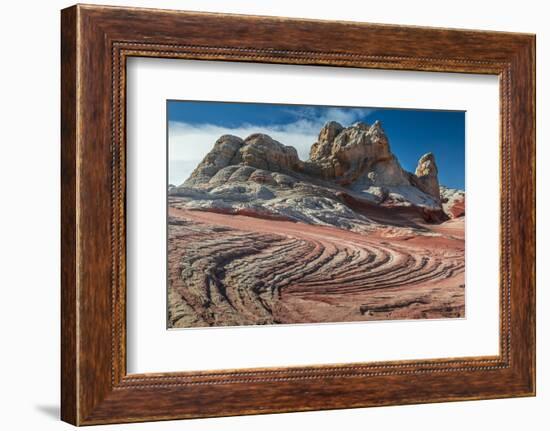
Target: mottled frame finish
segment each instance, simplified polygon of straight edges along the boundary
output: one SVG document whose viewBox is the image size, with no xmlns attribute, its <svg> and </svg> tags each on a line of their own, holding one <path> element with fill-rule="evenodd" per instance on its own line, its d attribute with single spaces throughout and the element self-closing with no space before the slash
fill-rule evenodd
<svg viewBox="0 0 550 431">
<path fill-rule="evenodd" d="M 62 234 L 61 419 L 76 425 L 328 409 L 525 396 L 535 395 L 535 35 L 232 15 L 79 5 L 62 10 L 61 46 L 62 52 L 61 145 Z M 296 367 L 128 375 L 126 371 L 125 328 L 126 275 L 125 270 L 125 137 L 126 59 L 132 56 L 390 69 L 492 74 L 500 76 L 501 133 L 500 352 L 498 356 Z"/>
</svg>

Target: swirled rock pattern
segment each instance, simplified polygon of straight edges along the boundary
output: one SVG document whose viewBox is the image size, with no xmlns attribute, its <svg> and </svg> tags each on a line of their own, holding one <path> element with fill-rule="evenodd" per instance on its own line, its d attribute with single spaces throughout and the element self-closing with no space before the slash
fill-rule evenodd
<svg viewBox="0 0 550 431">
<path fill-rule="evenodd" d="M 265 220 L 255 217 L 183 210 L 170 208 L 169 273 L 169 323 L 171 327 L 225 326 L 284 323 L 300 323 L 444 317 L 459 317 L 464 315 L 464 242 L 459 226 L 454 228 L 455 235 L 426 236 L 408 235 L 402 236 L 389 229 L 368 236 L 345 230 L 278 220 Z"/>
</svg>

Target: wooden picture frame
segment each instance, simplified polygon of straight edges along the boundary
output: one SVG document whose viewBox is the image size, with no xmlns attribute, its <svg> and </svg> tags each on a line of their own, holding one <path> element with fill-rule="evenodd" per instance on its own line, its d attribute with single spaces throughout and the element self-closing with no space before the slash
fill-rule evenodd
<svg viewBox="0 0 550 431">
<path fill-rule="evenodd" d="M 61 43 L 62 171 L 62 234 L 61 419 L 75 425 L 82 425 L 406 404 L 526 396 L 535 395 L 535 35 L 234 15 L 78 5 L 62 11 Z M 400 70 L 454 72 L 498 75 L 500 79 L 501 212 L 500 319 L 500 354 L 496 356 L 239 370 L 145 374 L 126 374 L 125 269 L 125 123 L 126 59 L 133 56 L 245 62 L 321 65 Z"/>
</svg>

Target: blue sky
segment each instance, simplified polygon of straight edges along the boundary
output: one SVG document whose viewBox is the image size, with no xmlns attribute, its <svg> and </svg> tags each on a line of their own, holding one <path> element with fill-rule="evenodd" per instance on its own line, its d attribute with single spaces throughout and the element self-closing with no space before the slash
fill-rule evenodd
<svg viewBox="0 0 550 431">
<path fill-rule="evenodd" d="M 360 120 L 370 124 L 379 119 L 389 139 L 391 149 L 406 170 L 414 172 L 418 159 L 427 152 L 434 152 L 438 166 L 440 183 L 450 187 L 464 189 L 465 175 L 465 113 L 461 111 L 449 111 L 321 106 L 181 101 L 168 101 L 169 143 L 169 183 L 181 184 L 201 159 L 210 151 L 216 139 L 223 134 L 233 134 L 243 138 L 255 132 L 266 133 L 286 145 L 293 145 L 302 159 L 307 159 L 310 147 L 315 141 L 320 129 L 326 121 L 335 120 L 346 126 Z"/>
</svg>

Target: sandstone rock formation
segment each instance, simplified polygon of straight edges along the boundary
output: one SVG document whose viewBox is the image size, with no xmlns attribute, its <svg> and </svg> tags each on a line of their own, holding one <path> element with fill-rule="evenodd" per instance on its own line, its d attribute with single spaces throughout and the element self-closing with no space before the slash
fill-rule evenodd
<svg viewBox="0 0 550 431">
<path fill-rule="evenodd" d="M 464 252 L 463 229 L 454 237 L 434 237 L 427 241 L 421 234 L 401 238 L 389 237 L 382 231 L 364 234 L 323 226 L 307 225 L 276 220 L 268 222 L 255 218 L 170 208 L 169 213 L 168 273 L 169 285 L 168 327 L 190 327 L 378 320 L 464 317 Z"/>
<path fill-rule="evenodd" d="M 357 123 L 345 129 L 338 122 L 330 122 L 323 127 L 319 135 L 318 141 L 314 143 L 310 151 L 310 162 L 319 169 L 319 172 L 324 179 L 336 180 L 339 184 L 350 184 L 355 181 L 370 167 L 378 162 L 383 161 L 391 157 L 387 140 L 384 134 L 379 132 L 379 123 L 371 127 L 364 123 Z"/>
<path fill-rule="evenodd" d="M 169 187 L 168 232 L 168 326 L 177 328 L 210 326 L 302 323 L 463 317 L 465 313 L 464 228 L 464 192 L 440 186 L 435 156 L 430 153 L 421 156 L 414 174 L 405 170 L 391 150 L 389 141 L 380 123 L 358 123 L 345 127 L 336 122 L 329 122 L 321 130 L 307 160 L 300 160 L 295 149 L 262 134 L 254 134 L 244 139 L 229 135 L 221 136 L 186 181 L 177 187 Z"/>
<path fill-rule="evenodd" d="M 415 183 L 419 188 L 439 201 L 440 199 L 440 190 L 438 178 L 438 170 L 435 161 L 435 156 L 431 153 L 427 153 L 420 158 L 415 173 L 416 179 Z"/>
<path fill-rule="evenodd" d="M 465 192 L 461 190 L 449 188 L 441 185 L 440 190 L 441 200 L 443 209 L 447 215 L 451 218 L 456 218 L 465 216 Z"/>
<path fill-rule="evenodd" d="M 264 171 L 268 174 L 272 172 L 301 171 L 303 166 L 294 147 L 284 145 L 264 134 L 254 134 L 243 140 L 238 137 L 230 135 L 223 135 L 216 142 L 213 149 L 208 153 L 189 178 L 185 181 L 184 186 L 204 188 L 214 176 L 214 182 L 222 183 L 229 181 L 248 181 L 255 168 Z M 239 169 L 239 167 L 250 167 L 247 169 Z"/>
<path fill-rule="evenodd" d="M 264 134 L 254 134 L 244 139 L 230 135 L 221 136 L 191 175 L 181 186 L 170 188 L 169 193 L 174 204 L 181 209 L 196 209 L 239 214 L 253 214 L 263 217 L 300 221 L 312 224 L 329 225 L 356 231 L 367 231 L 379 221 L 381 210 L 394 209 L 396 213 L 401 212 L 411 227 L 418 227 L 418 222 L 441 222 L 448 218 L 442 206 L 439 190 L 438 172 L 434 155 L 430 152 L 420 158 L 415 173 L 406 172 L 391 151 L 390 143 L 379 121 L 371 125 L 361 122 L 345 127 L 332 120 L 321 129 L 317 141 L 313 144 L 307 161 L 300 160 L 295 148 L 283 144 Z"/>
</svg>

